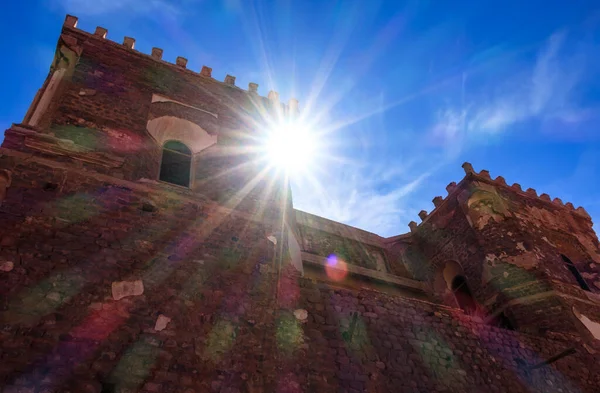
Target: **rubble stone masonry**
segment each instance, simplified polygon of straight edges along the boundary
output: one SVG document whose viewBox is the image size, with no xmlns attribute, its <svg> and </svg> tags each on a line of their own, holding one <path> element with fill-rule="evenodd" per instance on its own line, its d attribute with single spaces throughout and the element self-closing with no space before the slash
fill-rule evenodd
<svg viewBox="0 0 600 393">
<path fill-rule="evenodd" d="M 9 393 L 76 392 L 102 393 L 155 392 L 285 393 L 318 392 L 600 392 L 600 247 L 586 210 L 491 177 L 465 163 L 465 178 L 448 186 L 448 196 L 434 198 L 434 210 L 420 212 L 421 223 L 411 222 L 410 232 L 387 238 L 293 209 L 290 188 L 281 174 L 266 168 L 255 142 L 273 118 L 294 118 L 299 103 L 280 104 L 277 92 L 261 98 L 252 82 L 248 91 L 235 87 L 235 76 L 216 82 L 208 66 L 195 73 L 182 57 L 174 64 L 163 61 L 160 47 L 147 55 L 134 50 L 135 39 L 126 37 L 122 44 L 107 40 L 107 29 L 97 28 L 93 35 L 76 28 L 77 18 L 67 15 L 49 74 L 22 123 L 7 130 L 0 154 L 0 391 Z M 192 151 L 189 188 L 159 180 L 163 144 L 175 139 Z"/>
</svg>

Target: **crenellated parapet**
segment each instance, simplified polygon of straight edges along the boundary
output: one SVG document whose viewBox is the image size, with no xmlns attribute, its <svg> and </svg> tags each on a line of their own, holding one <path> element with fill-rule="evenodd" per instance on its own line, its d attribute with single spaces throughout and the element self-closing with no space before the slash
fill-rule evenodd
<svg viewBox="0 0 600 393">
<path fill-rule="evenodd" d="M 209 78 L 224 85 L 241 90 L 258 97 L 258 84 L 254 82 L 250 82 L 247 90 L 239 88 L 236 84 L 236 77 L 231 75 L 227 74 L 222 82 L 217 80 L 212 77 L 212 68 L 204 65 L 199 72 L 195 72 L 187 68 L 188 58 L 177 56 L 175 63 L 169 63 L 163 59 L 163 48 L 153 47 L 150 54 L 146 54 L 135 50 L 135 38 L 125 36 L 121 44 L 107 39 L 108 31 L 106 28 L 97 26 L 93 34 L 77 28 L 78 18 L 75 16 L 67 15 L 63 24 L 63 28 L 71 29 L 99 40 L 106 40 L 129 50 L 139 55 L 145 56 L 163 64 L 188 72 L 202 78 Z M 261 97 L 269 102 L 273 105 L 281 105 L 285 113 L 293 116 L 298 114 L 298 100 L 294 98 L 289 99 L 288 104 L 281 103 L 279 100 L 279 93 L 270 90 L 267 97 Z"/>
<path fill-rule="evenodd" d="M 592 219 L 583 207 L 579 207 L 575 208 L 571 202 L 563 203 L 562 199 L 555 197 L 553 200 L 550 195 L 543 193 L 539 195 L 535 189 L 529 188 L 524 192 L 520 184 L 516 183 L 509 186 L 504 177 L 498 176 L 493 179 L 488 170 L 481 170 L 478 172 L 474 171 L 472 164 L 466 162 L 461 165 L 465 172 L 465 178 L 458 183 L 454 182 L 449 183 L 446 187 L 447 194 L 446 197 L 441 196 L 437 196 L 432 200 L 434 208 L 429 214 L 426 210 L 422 210 L 417 214 L 423 223 L 441 206 L 445 203 L 449 196 L 455 193 L 467 179 L 483 181 L 497 187 L 507 188 L 526 197 L 532 198 L 532 197 L 550 204 L 555 207 L 566 209 L 570 212 L 578 215 L 588 220 Z M 410 232 L 415 232 L 418 228 L 419 224 L 412 220 L 409 224 Z"/>
<path fill-rule="evenodd" d="M 559 198 L 555 197 L 553 200 L 547 193 L 543 193 L 538 196 L 537 192 L 534 188 L 529 188 L 524 192 L 523 192 L 520 184 L 515 183 L 511 186 L 508 186 L 505 180 L 501 175 L 492 180 L 488 170 L 481 170 L 478 174 L 473 171 L 469 171 L 465 170 L 466 175 L 471 175 L 475 177 L 483 178 L 495 186 L 509 188 L 514 191 L 532 197 L 536 197 L 540 200 L 550 203 L 556 207 L 560 207 L 565 208 L 585 218 L 592 219 L 583 207 L 579 207 L 575 209 L 573 204 L 569 202 L 565 203 Z M 462 165 L 467 165 L 473 167 L 468 162 Z"/>
</svg>

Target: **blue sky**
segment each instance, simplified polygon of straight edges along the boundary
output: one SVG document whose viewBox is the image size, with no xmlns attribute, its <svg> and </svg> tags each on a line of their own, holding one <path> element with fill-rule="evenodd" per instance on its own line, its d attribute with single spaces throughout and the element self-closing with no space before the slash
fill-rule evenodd
<svg viewBox="0 0 600 393">
<path fill-rule="evenodd" d="M 418 219 L 417 211 L 432 209 L 431 198 L 445 194 L 445 186 L 464 177 L 460 164 L 469 160 L 477 170 L 488 169 L 494 177 L 500 175 L 513 182 L 585 207 L 596 222 L 600 218 L 600 8 L 596 1 L 389 1 L 341 1 L 143 0 L 52 0 L 44 2 L 26 1 L 4 3 L 0 18 L 1 48 L 6 57 L 0 66 L 0 128 L 5 129 L 13 122 L 20 122 L 46 75 L 66 12 L 80 17 L 78 27 L 91 32 L 98 25 L 108 29 L 108 38 L 120 42 L 125 35 L 136 38 L 136 49 L 149 54 L 152 46 L 163 47 L 165 60 L 174 62 L 177 55 L 189 58 L 188 68 L 199 70 L 203 64 L 213 68 L 213 76 L 222 80 L 226 74 L 236 75 L 239 87 L 255 81 L 264 96 L 271 89 L 278 91 L 283 101 L 297 97 L 302 111 L 317 121 L 316 127 L 328 132 L 321 136 L 324 154 L 330 158 L 317 161 L 310 180 L 305 175 L 292 179 L 295 207 L 387 236 L 408 232 L 407 222 Z"/>
</svg>

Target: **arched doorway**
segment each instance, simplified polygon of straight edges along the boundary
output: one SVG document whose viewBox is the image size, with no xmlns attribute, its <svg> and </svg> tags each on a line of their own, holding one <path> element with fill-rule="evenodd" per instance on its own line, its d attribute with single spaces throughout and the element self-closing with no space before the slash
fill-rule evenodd
<svg viewBox="0 0 600 393">
<path fill-rule="evenodd" d="M 451 289 L 460 308 L 468 314 L 474 314 L 477 309 L 477 306 L 470 289 L 468 285 L 465 277 L 461 275 L 456 275 L 451 283 Z"/>
<path fill-rule="evenodd" d="M 458 262 L 450 260 L 438 268 L 434 281 L 434 290 L 442 299 L 445 303 L 451 306 L 457 306 L 470 315 L 476 313 L 477 309 L 477 305 L 472 293 L 461 265 Z"/>
</svg>

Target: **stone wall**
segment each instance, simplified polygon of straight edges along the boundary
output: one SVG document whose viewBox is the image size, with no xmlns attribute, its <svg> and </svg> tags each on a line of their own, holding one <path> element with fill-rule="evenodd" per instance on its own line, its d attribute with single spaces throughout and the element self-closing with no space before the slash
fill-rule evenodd
<svg viewBox="0 0 600 393">
<path fill-rule="evenodd" d="M 286 275 L 282 276 L 279 295 L 275 296 L 276 276 L 261 268 L 255 270 L 250 263 L 241 268 L 225 269 L 205 260 L 204 264 L 183 260 L 170 269 L 167 279 L 141 275 L 145 290 L 142 295 L 113 300 L 107 288 L 110 278 L 100 285 L 102 296 L 77 295 L 42 317 L 33 326 L 22 321 L 4 319 L 2 380 L 6 391 L 149 392 L 383 392 L 400 391 L 427 392 L 436 391 L 459 392 L 595 392 L 600 381 L 592 366 L 596 361 L 581 345 L 575 344 L 576 353 L 539 368 L 528 369 L 572 347 L 567 340 L 541 338 L 489 327 L 455 310 L 397 296 L 392 297 L 373 291 L 350 291 Z M 60 279 L 50 279 L 43 295 L 47 298 L 62 289 Z M 167 260 L 161 261 L 164 267 L 173 263 Z"/>
<path fill-rule="evenodd" d="M 430 287 L 441 301 L 450 299 L 450 305 L 455 305 L 453 298 L 449 293 L 447 283 L 443 282 L 442 274 L 447 263 L 452 262 L 460 265 L 461 274 L 465 276 L 471 289 L 478 298 L 481 290 L 480 281 L 483 255 L 477 238 L 469 223 L 455 198 L 450 194 L 441 205 L 424 220 L 412 234 L 410 239 L 402 238 L 388 245 L 392 250 L 397 248 L 411 271 L 418 278 L 429 282 Z"/>
<path fill-rule="evenodd" d="M 273 268 L 277 249 L 266 237 L 280 227 L 280 217 L 269 220 L 267 214 L 258 221 L 255 215 L 219 206 L 196 194 L 156 183 L 133 183 L 71 167 L 53 161 L 26 156 L 3 149 L 0 158 L 1 167 L 11 169 L 13 180 L 0 207 L 0 260 L 2 281 L 0 318 L 2 325 L 0 380 L 6 391 L 82 391 L 99 392 L 110 388 L 112 383 L 129 385 L 141 383 L 152 373 L 165 376 L 179 392 L 188 383 L 177 380 L 201 376 L 202 369 L 181 369 L 185 356 L 173 347 L 172 330 L 159 337 L 154 329 L 158 317 L 181 329 L 176 339 L 185 339 L 204 360 L 204 367 L 217 383 L 219 375 L 211 364 L 232 342 L 238 331 L 240 316 L 244 316 L 244 325 L 251 326 L 249 320 L 261 321 L 274 308 L 267 303 L 274 299 L 277 287 L 266 273 Z M 146 369 L 130 371 L 143 364 Z M 195 324 L 199 329 L 187 329 Z"/>
<path fill-rule="evenodd" d="M 586 333 L 574 315 L 572 309 L 584 310 L 588 317 L 600 322 L 600 307 L 588 298 L 586 292 L 582 290 L 560 255 L 567 255 L 587 280 L 596 302 L 600 299 L 595 293 L 600 293 L 593 283 L 600 271 L 600 264 L 596 263 L 600 250 L 588 216 L 557 200 L 552 202 L 547 195 L 537 196 L 535 191 L 523 192 L 518 185 L 509 188 L 501 179 L 494 181 L 485 176 L 479 176 L 470 180 L 470 190 L 458 197 L 478 239 L 485 256 L 480 277 L 483 285 L 481 297 L 491 310 L 511 304 L 511 312 L 522 328 L 545 329 L 582 334 Z"/>
<path fill-rule="evenodd" d="M 594 391 L 598 378 L 592 370 L 580 366 L 593 359 L 585 350 L 572 357 L 558 361 L 551 367 L 537 369 L 527 374 L 524 366 L 535 364 L 566 349 L 571 344 L 565 341 L 545 339 L 487 326 L 455 310 L 401 297 L 391 297 L 377 292 L 336 290 L 320 284 L 306 283 L 301 293 L 301 306 L 308 310 L 308 321 L 303 328 L 308 344 L 308 352 L 318 347 L 319 362 L 313 364 L 310 370 L 323 376 L 314 391 L 367 391 L 471 391 L 475 392 L 488 391 L 508 392 L 519 391 L 556 391 L 587 390 Z M 351 329 L 354 311 L 358 313 L 354 329 Z M 295 374 L 302 375 L 304 370 L 298 365 Z"/>
<path fill-rule="evenodd" d="M 506 201 L 510 213 L 504 220 L 492 220 L 480 230 L 481 237 L 487 239 L 486 251 L 493 255 L 503 255 L 505 260 L 510 260 L 512 264 L 523 267 L 528 270 L 539 264 L 551 279 L 576 285 L 576 280 L 566 267 L 559 254 L 564 254 L 570 258 L 582 274 L 586 274 L 588 285 L 593 288 L 600 271 L 600 250 L 597 239 L 592 228 L 591 220 L 573 210 L 558 204 L 538 198 L 525 197 L 506 187 L 497 187 L 500 197 Z M 600 289 L 600 284 L 594 289 Z"/>
<path fill-rule="evenodd" d="M 342 259 L 348 263 L 380 271 L 388 271 L 385 264 L 384 253 L 382 249 L 371 245 L 365 244 L 353 239 L 344 237 L 309 227 L 304 226 L 300 226 L 299 230 L 301 234 L 302 242 L 302 247 L 304 251 L 326 257 L 333 254 Z"/>
<path fill-rule="evenodd" d="M 398 249 L 415 276 L 428 280 L 439 301 L 456 307 L 454 295 L 450 292 L 449 270 L 454 275 L 464 275 L 480 307 L 479 314 L 489 320 L 503 313 L 517 330 L 534 332 L 557 331 L 590 337 L 590 333 L 581 323 L 577 314 L 582 313 L 592 321 L 600 321 L 599 290 L 593 285 L 600 270 L 597 261 L 600 249 L 589 217 L 582 208 L 575 209 L 571 204 L 551 199 L 546 195 L 537 196 L 535 190 L 522 191 L 519 185 L 508 186 L 502 177 L 492 181 L 487 171 L 475 174 L 469 164 L 465 164 L 466 176 L 459 184 L 450 183 L 447 198 L 435 197 L 436 208 L 429 214 L 421 212 L 423 221 L 420 225 L 414 224 L 411 235 L 389 242 L 390 250 Z M 571 259 L 591 288 L 591 293 L 582 290 L 562 259 L 562 253 Z"/>
<path fill-rule="evenodd" d="M 329 220 L 312 214 L 296 210 L 296 222 L 300 237 L 299 241 L 303 251 L 324 257 L 334 255 L 349 264 L 410 278 L 411 276 L 403 265 L 397 265 L 394 270 L 389 264 L 387 251 L 381 237 L 372 233 Z"/>
<path fill-rule="evenodd" d="M 261 222 L 252 214 L 227 210 L 197 196 L 152 183 L 133 183 L 70 168 L 58 168 L 37 157 L 24 162 L 4 149 L 1 165 L 11 162 L 14 178 L 0 209 L 0 258 L 2 262 L 2 325 L 0 381 L 6 392 L 190 392 L 413 391 L 494 391 L 593 392 L 600 381 L 590 366 L 595 360 L 584 347 L 559 337 L 544 338 L 493 328 L 454 309 L 366 289 L 360 291 L 336 288 L 335 284 L 300 278 L 286 270 L 278 274 L 276 248 L 266 237 L 278 228 L 277 220 Z M 575 345 L 577 353 L 543 367 L 525 373 L 524 364 L 534 365 Z"/>
</svg>

